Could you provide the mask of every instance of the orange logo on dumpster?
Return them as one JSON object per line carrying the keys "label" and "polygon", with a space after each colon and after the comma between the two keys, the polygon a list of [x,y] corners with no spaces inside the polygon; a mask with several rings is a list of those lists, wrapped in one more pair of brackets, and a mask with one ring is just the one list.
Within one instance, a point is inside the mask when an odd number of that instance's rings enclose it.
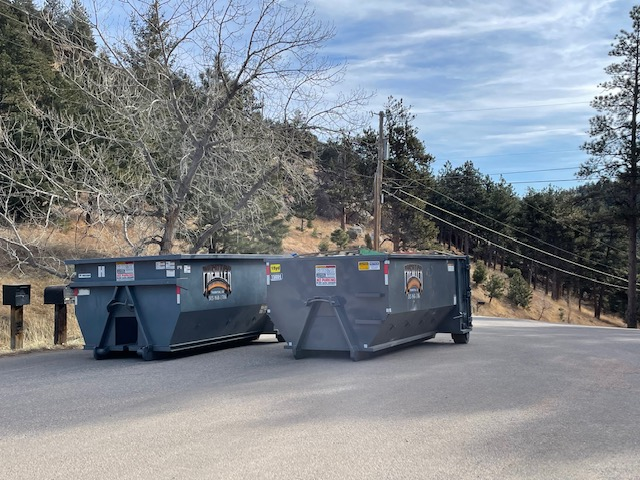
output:
{"label": "orange logo on dumpster", "polygon": [[417,264],[406,264],[404,269],[405,285],[405,293],[409,299],[418,299],[423,290],[423,273],[422,266]]}
{"label": "orange logo on dumpster", "polygon": [[208,300],[214,301],[227,299],[231,292],[231,268],[226,265],[209,265],[203,267],[204,295]]}

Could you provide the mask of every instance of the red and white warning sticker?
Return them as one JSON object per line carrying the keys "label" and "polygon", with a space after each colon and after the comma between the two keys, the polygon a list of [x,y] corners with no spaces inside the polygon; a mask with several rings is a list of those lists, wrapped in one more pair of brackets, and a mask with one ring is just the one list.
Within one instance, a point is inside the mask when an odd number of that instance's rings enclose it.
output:
{"label": "red and white warning sticker", "polygon": [[337,286],[337,282],[336,265],[315,265],[315,276],[316,286]]}

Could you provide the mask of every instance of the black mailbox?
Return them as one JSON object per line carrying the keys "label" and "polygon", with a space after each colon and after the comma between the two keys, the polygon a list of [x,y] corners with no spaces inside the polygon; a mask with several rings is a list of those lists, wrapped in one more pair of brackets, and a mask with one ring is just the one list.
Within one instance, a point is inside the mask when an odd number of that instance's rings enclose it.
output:
{"label": "black mailbox", "polygon": [[30,303],[30,295],[31,285],[3,285],[3,305],[8,305],[17,307],[31,304]]}
{"label": "black mailbox", "polygon": [[57,285],[45,287],[44,292],[44,304],[62,305],[67,304],[73,303],[73,291],[65,285]]}

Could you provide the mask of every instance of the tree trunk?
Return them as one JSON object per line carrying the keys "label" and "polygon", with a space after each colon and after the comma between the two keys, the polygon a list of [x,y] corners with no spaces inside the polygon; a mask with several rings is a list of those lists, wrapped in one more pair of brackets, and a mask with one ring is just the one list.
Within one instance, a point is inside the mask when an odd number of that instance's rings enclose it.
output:
{"label": "tree trunk", "polygon": [[[637,294],[636,290],[637,272],[637,219],[635,215],[630,215],[628,223],[628,237],[629,243],[628,260],[629,268],[628,277],[627,300],[626,323],[628,328],[637,328]],[[630,197],[637,198],[636,188],[632,187]],[[636,181],[635,177],[632,181],[634,185]]]}
{"label": "tree trunk", "polygon": [[553,270],[553,280],[552,285],[553,283],[552,294],[552,299],[556,301],[560,299],[561,295],[560,276],[557,270]]}
{"label": "tree trunk", "polygon": [[174,240],[177,230],[178,219],[180,212],[180,207],[174,206],[169,211],[167,215],[162,238],[160,244],[160,255],[170,254],[172,250]]}
{"label": "tree trunk", "polygon": [[600,287],[596,295],[594,307],[594,317],[598,319],[600,319],[601,315],[604,295],[604,286],[600,284]]}
{"label": "tree trunk", "polygon": [[533,261],[531,264],[532,277],[531,279],[532,287],[535,291],[537,284],[537,276],[536,265]]}
{"label": "tree trunk", "polygon": [[549,276],[548,272],[545,272],[545,295],[548,295],[549,293]]}
{"label": "tree trunk", "polygon": [[633,92],[633,106],[631,114],[631,126],[629,174],[629,195],[628,199],[629,215],[627,223],[629,244],[628,253],[628,267],[627,310],[625,318],[628,328],[637,328],[637,290],[636,286],[637,278],[637,258],[638,208],[637,204],[638,196],[638,154],[637,143],[638,139],[637,122],[637,118],[640,94],[640,65],[636,56],[634,85]]}

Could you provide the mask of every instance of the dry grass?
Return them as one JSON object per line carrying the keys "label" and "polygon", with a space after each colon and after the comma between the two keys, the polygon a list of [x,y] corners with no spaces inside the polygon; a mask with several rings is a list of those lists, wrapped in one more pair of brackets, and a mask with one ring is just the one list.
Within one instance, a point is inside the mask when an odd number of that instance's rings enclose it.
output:
{"label": "dry grass", "polygon": [[[329,246],[329,250],[336,250],[337,246],[330,241],[330,236],[333,231],[340,226],[338,223],[317,219],[312,221],[312,227],[308,227],[304,224],[304,231],[300,231],[301,223],[299,219],[293,218],[289,223],[289,235],[283,240],[283,247],[284,253],[296,253],[301,254],[318,252],[320,243],[324,240]],[[364,244],[363,238],[359,238],[348,247],[357,247],[360,243]]]}
{"label": "dry grass", "polygon": [[[31,294],[30,305],[23,306],[24,328],[24,350],[36,350],[53,348],[54,328],[54,305],[44,305],[43,300],[44,287],[64,283],[59,278],[33,271],[26,271],[24,276],[7,275],[0,277],[0,281],[3,285],[16,284],[31,284]],[[10,353],[10,307],[3,305],[0,314],[0,355]],[[83,345],[83,340],[74,312],[74,308],[68,308],[67,347],[77,347]]]}
{"label": "dry grass", "polygon": [[[625,327],[624,322],[620,317],[602,314],[600,319],[595,318],[593,310],[590,305],[584,303],[579,310],[577,298],[572,298],[568,304],[566,300],[558,301],[552,300],[550,295],[545,295],[544,290],[534,290],[530,306],[526,309],[514,306],[505,299],[498,300],[494,298],[490,303],[488,297],[482,288],[474,285],[472,289],[472,297],[473,313],[476,315],[506,318],[519,318],[535,320],[553,323],[561,323],[581,325],[604,326]],[[478,301],[485,301],[484,305],[478,305]],[[490,275],[496,273],[491,270]]]}

